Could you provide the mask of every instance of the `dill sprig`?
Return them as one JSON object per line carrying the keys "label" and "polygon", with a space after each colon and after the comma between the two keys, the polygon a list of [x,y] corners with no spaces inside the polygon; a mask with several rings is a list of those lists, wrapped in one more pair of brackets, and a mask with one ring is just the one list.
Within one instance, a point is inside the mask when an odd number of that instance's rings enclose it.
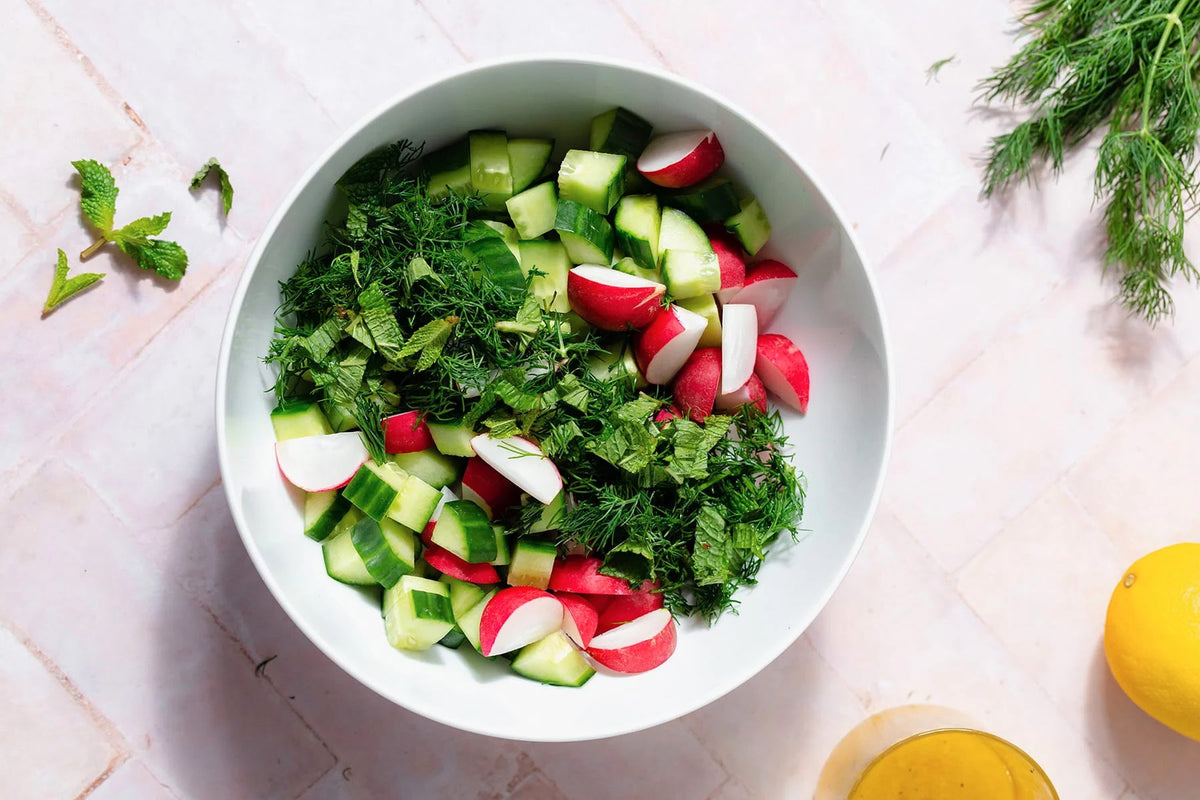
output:
{"label": "dill sprig", "polygon": [[1002,101],[1029,108],[1029,117],[991,142],[984,169],[983,192],[988,197],[1014,183],[1033,179],[1041,166],[1048,164],[1055,174],[1062,170],[1065,155],[1104,125],[1107,129],[1098,151],[1094,191],[1096,201],[1105,203],[1106,267],[1119,273],[1119,299],[1134,313],[1154,323],[1174,312],[1168,284],[1177,276],[1195,282],[1200,275],[1183,249],[1184,224],[1197,208],[1196,147],[1200,124],[1200,97],[1196,86],[1200,20],[1200,0],[1038,0],[1020,19],[1030,38],[1017,54],[980,84],[983,102]]}

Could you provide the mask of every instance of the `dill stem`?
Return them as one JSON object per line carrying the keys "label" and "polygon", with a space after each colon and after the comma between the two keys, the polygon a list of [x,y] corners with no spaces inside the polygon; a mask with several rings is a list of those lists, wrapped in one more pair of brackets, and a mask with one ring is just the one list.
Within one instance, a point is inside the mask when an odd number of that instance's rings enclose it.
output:
{"label": "dill stem", "polygon": [[1178,27],[1182,38],[1183,32],[1180,14],[1191,0],[1180,0],[1166,16],[1166,25],[1158,43],[1153,60],[1152,60],[1143,95],[1142,110],[1142,135],[1149,135],[1149,121],[1151,94],[1158,67],[1173,28]]}

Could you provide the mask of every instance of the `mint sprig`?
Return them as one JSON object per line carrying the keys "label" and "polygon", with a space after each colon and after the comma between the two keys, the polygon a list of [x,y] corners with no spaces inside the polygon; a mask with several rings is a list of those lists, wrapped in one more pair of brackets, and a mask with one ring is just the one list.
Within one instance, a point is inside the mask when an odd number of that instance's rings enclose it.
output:
{"label": "mint sprig", "polygon": [[190,184],[190,190],[195,191],[199,189],[210,174],[217,175],[225,215],[228,216],[232,204],[234,191],[228,173],[220,164],[217,158],[213,157],[203,165],[194,175]]}
{"label": "mint sprig", "polygon": [[59,305],[74,296],[101,280],[105,275],[101,273],[83,273],[67,278],[69,270],[66,255],[63,250],[58,249],[58,258],[54,277],[50,291],[42,311],[43,316],[47,315]]}

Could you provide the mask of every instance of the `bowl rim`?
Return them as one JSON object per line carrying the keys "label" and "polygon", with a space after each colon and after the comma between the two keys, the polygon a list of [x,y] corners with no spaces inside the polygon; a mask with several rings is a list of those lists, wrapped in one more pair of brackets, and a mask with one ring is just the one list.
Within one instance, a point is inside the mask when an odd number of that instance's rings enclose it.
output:
{"label": "bowl rim", "polygon": [[[874,273],[848,217],[809,164],[794,153],[773,130],[736,103],[704,85],[654,65],[603,56],[549,51],[485,59],[446,69],[389,96],[351,124],[312,162],[281,200],[260,233],[250,253],[231,300],[218,353],[215,405],[219,471],[224,494],[240,538],[263,583],[289,618],[318,650],[361,684],[395,704],[448,727],[497,738],[524,741],[576,741],[597,740],[645,730],[677,719],[709,705],[750,680],[792,646],[829,602],[858,557],[877,511],[890,461],[894,437],[895,385],[886,312]],[[685,706],[641,719],[623,729],[604,733],[540,739],[517,738],[485,725],[471,725],[441,714],[436,704],[392,697],[388,690],[338,654],[298,613],[267,567],[265,559],[248,532],[248,526],[225,475],[232,473],[227,443],[226,406],[228,371],[236,322],[268,242],[273,238],[285,216],[322,167],[362,130],[393,107],[422,92],[470,74],[512,65],[541,63],[592,66],[635,72],[711,98],[765,136],[802,171],[820,194],[859,259],[880,325],[879,354],[885,381],[884,441],[875,484],[862,522],[845,557],[810,613],[796,622],[794,636],[781,638],[778,645],[766,649],[732,680],[695,695]]]}

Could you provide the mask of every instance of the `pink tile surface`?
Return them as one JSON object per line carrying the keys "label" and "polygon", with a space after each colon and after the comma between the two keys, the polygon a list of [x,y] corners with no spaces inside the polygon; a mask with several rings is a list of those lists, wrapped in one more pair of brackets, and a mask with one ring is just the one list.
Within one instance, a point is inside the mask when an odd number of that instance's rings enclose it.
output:
{"label": "pink tile surface", "polygon": [[[1098,639],[1108,590],[1126,564],[1151,548],[1196,535],[1195,475],[1200,468],[1200,291],[1180,290],[1177,320],[1154,329],[1126,320],[1100,283],[1090,155],[1073,160],[1058,181],[1015,191],[1002,204],[977,202],[978,156],[1002,119],[969,112],[976,81],[1011,51],[1012,3],[892,4],[872,0],[739,5],[737,14],[679,0],[491,3],[170,1],[153,8],[46,0],[0,0],[0,378],[9,402],[0,418],[0,737],[8,768],[0,779],[3,797],[185,798],[807,798],[838,739],[870,713],[915,701],[951,705],[1036,754],[1067,799],[1193,800],[1200,784],[1200,748],[1148,718],[1123,696],[1103,662]],[[522,744],[461,733],[383,702],[328,661],[287,618],[244,555],[217,474],[212,410],[217,341],[247,254],[289,186],[341,129],[397,91],[472,60],[558,50],[604,55],[659,66],[711,87],[760,119],[810,165],[853,223],[873,263],[891,323],[899,425],[884,504],[852,574],[806,635],[746,686],[679,721],[618,739],[576,744]],[[193,255],[188,275],[177,287],[146,277],[108,252],[79,265],[90,235],[78,215],[70,159],[92,156],[112,165],[119,184],[118,221],[170,209],[171,236]],[[39,320],[56,248],[73,266],[109,274],[92,293]],[[213,191],[189,193],[190,173],[218,155],[237,187],[233,213],[222,218]],[[934,80],[925,72],[935,60],[955,56]]]}

